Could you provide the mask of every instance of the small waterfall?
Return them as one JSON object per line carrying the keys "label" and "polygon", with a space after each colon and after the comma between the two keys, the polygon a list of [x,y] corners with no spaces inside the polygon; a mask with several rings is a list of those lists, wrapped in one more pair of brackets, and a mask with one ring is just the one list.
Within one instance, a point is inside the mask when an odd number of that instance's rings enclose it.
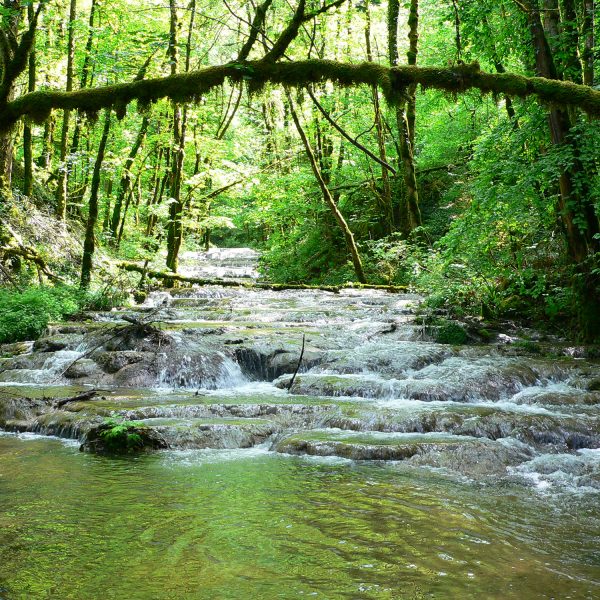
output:
{"label": "small waterfall", "polygon": [[[455,346],[430,342],[412,312],[420,298],[375,290],[347,289],[335,294],[319,290],[274,291],[212,285],[151,292],[140,307],[91,315],[95,321],[57,325],[28,352],[3,359],[0,380],[10,402],[0,395],[0,426],[6,430],[29,431],[81,439],[99,430],[106,417],[136,423],[159,448],[245,448],[265,443],[274,452],[364,460],[405,461],[415,467],[434,467],[474,478],[503,476],[542,488],[560,486],[563,479],[584,490],[600,487],[600,474],[594,465],[600,445],[600,390],[598,361],[531,354],[520,348],[518,334],[497,335],[496,343]],[[256,276],[258,253],[245,249],[217,249],[184,254],[180,270],[195,277],[242,279]],[[20,403],[19,398],[41,391],[46,397],[71,396],[94,387],[103,391],[94,398],[65,404],[58,410],[46,401]],[[133,322],[152,318],[157,326],[126,329]],[[120,328],[128,334],[112,334]]]}

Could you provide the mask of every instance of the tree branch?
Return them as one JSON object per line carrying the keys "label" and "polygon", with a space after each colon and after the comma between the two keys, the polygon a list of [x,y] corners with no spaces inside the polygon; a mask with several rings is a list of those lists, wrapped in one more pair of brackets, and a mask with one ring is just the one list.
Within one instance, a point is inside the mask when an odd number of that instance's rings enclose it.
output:
{"label": "tree branch", "polygon": [[273,0],[265,0],[262,4],[257,7],[255,16],[250,26],[250,31],[249,36],[239,53],[237,60],[240,61],[245,61],[248,57],[257,38],[264,24],[267,11]]}
{"label": "tree branch", "polygon": [[346,139],[353,145],[382,166],[394,174],[396,174],[396,169],[388,163],[377,156],[355,139],[350,136],[329,114],[319,102],[310,88],[308,88],[307,90],[311,99],[317,108],[328,122]]}
{"label": "tree branch", "polygon": [[506,73],[491,74],[481,71],[476,64],[440,68],[405,66],[390,68],[372,63],[350,64],[326,60],[313,60],[277,63],[262,60],[242,63],[235,62],[171,76],[70,92],[42,90],[26,94],[13,101],[0,105],[0,131],[10,129],[18,119],[25,116],[42,123],[53,109],[78,109],[91,113],[123,103],[127,104],[136,99],[143,105],[168,97],[179,102],[194,101],[214,88],[223,85],[226,79],[234,81],[246,81],[252,91],[257,92],[268,83],[279,84],[289,87],[305,87],[311,84],[329,81],[342,86],[366,85],[379,87],[389,102],[395,104],[404,100],[404,91],[410,84],[419,84],[426,88],[433,88],[455,94],[478,88],[481,92],[522,97],[535,95],[541,102],[577,107],[591,115],[600,116],[600,91],[570,82]]}

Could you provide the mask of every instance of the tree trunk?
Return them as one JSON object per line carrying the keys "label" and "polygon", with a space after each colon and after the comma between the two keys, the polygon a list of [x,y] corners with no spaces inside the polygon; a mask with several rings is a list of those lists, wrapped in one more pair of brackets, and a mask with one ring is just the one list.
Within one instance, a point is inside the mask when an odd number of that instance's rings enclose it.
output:
{"label": "tree trunk", "polygon": [[[385,236],[391,234],[395,228],[390,179],[388,170],[382,166],[381,173],[382,189],[378,194],[383,214],[383,228]],[[387,164],[387,155],[385,141],[385,131],[381,111],[379,96],[379,91],[376,85],[371,87],[374,112],[374,121],[380,159]],[[373,62],[371,46],[371,25],[369,4],[367,0],[365,8],[366,12],[365,27],[365,40],[368,62]]]}
{"label": "tree trunk", "polygon": [[81,289],[86,289],[90,286],[93,263],[93,256],[95,249],[95,228],[98,217],[98,195],[100,184],[101,167],[104,159],[105,151],[110,130],[111,120],[111,109],[106,109],[104,126],[94,166],[91,184],[88,216],[86,225],[80,285]]}
{"label": "tree trunk", "polygon": [[594,51],[595,41],[594,37],[595,25],[595,4],[594,0],[583,0],[583,9],[582,36],[584,40],[583,45],[582,59],[583,67],[583,82],[585,85],[594,86]]}
{"label": "tree trunk", "polygon": [[[60,160],[56,200],[57,200],[56,212],[57,216],[60,220],[65,221],[66,217],[68,196],[68,178],[69,166],[67,158],[68,154],[68,142],[70,118],[70,109],[65,109],[63,115],[63,122],[61,134],[60,151]],[[67,64],[66,91],[70,92],[73,88],[74,39],[74,35],[77,6],[77,0],[70,0],[69,24],[67,58]]]}
{"label": "tree trunk", "polygon": [[[13,153],[13,144],[14,144],[12,127],[6,131],[0,134],[0,192],[6,190],[10,193],[12,182],[13,162],[14,158]],[[4,0],[3,5],[4,12],[0,19],[0,26],[4,29],[15,39],[17,39],[22,9],[20,0]],[[10,102],[14,97],[14,81],[5,82],[6,71],[4,67],[0,81],[3,85],[7,84],[9,88],[2,92],[7,96],[2,101]],[[11,49],[2,47],[2,62],[6,67],[13,58]]]}
{"label": "tree trunk", "polygon": [[[572,164],[560,174],[559,181],[560,194],[558,204],[558,210],[566,237],[568,256],[575,265],[577,270],[575,288],[579,296],[579,323],[584,339],[594,339],[600,337],[600,312],[597,308],[600,304],[600,282],[597,275],[592,275],[587,259],[600,249],[600,225],[592,200],[589,185],[589,178],[581,161],[579,149],[575,139],[570,134],[571,124],[568,111],[561,107],[551,107],[548,118],[552,142],[556,146],[570,145],[573,156]],[[529,3],[528,20],[536,54],[536,67],[538,76],[557,79],[557,69],[544,30],[537,0]]]}
{"label": "tree trunk", "polygon": [[[419,198],[413,150],[415,134],[416,108],[416,85],[411,85],[407,90],[408,100],[405,106],[401,105],[396,106],[396,117],[399,139],[400,159],[402,163],[405,192],[406,196],[399,208],[399,229],[406,237],[417,227],[421,225],[421,217],[419,205]],[[399,9],[398,0],[390,0],[388,7],[388,53],[391,66],[398,66],[398,61],[397,33]],[[408,64],[412,66],[416,65],[418,52],[418,0],[411,0],[409,19],[409,49],[407,54]]]}
{"label": "tree trunk", "polygon": [[148,129],[149,121],[149,116],[144,116],[137,136],[126,161],[124,165],[121,177],[110,224],[110,229],[113,239],[116,239],[121,219],[121,213],[123,201],[130,188],[131,180],[131,169],[138,152],[142,145]]}
{"label": "tree trunk", "polygon": [[[32,129],[27,123],[24,127],[23,137],[24,171],[23,192],[25,196],[31,197],[33,190],[33,152]],[[34,41],[28,59],[28,92],[32,92],[35,90],[36,76],[36,59],[34,45]],[[34,10],[33,3],[27,6],[28,16],[28,20],[30,24],[34,21]]]}
{"label": "tree trunk", "polygon": [[321,190],[325,201],[329,207],[333,216],[343,232],[347,248],[350,254],[356,275],[360,283],[364,284],[367,282],[359,252],[355,242],[354,237],[345,219],[336,204],[325,182],[319,169],[318,164],[307,136],[301,125],[291,97],[288,91],[287,96],[290,112],[296,128],[302,141],[313,172]]}
{"label": "tree trunk", "polygon": [[[92,0],[90,8],[88,23],[88,34],[84,54],[84,60],[81,73],[80,84],[80,89],[85,89],[88,84],[88,80],[90,76],[91,57],[94,35],[94,22],[96,11],[97,0]],[[70,155],[75,156],[78,152],[81,140],[82,118],[80,111],[76,111],[75,124],[71,144]],[[82,201],[88,181],[84,181],[73,195],[73,202],[76,204]],[[87,180],[87,176],[83,179]]]}

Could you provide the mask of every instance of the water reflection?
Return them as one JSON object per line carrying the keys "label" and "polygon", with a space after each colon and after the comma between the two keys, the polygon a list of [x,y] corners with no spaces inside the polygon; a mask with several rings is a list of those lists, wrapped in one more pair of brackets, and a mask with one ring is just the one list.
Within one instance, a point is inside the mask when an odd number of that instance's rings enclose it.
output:
{"label": "water reflection", "polygon": [[581,498],[532,496],[522,486],[459,482],[433,472],[415,471],[399,464],[386,466],[280,456],[261,450],[170,452],[136,458],[118,459],[87,455],[51,439],[23,440],[8,435],[0,438],[0,584],[6,598],[294,598],[316,593],[321,598],[592,598],[600,595],[600,510],[591,495]]}

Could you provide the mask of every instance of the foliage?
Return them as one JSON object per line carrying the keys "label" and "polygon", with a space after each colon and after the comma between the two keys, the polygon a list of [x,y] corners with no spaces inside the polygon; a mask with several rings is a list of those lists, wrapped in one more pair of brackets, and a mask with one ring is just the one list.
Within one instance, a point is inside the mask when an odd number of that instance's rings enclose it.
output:
{"label": "foliage", "polygon": [[466,343],[468,338],[467,333],[461,325],[453,322],[449,322],[438,327],[435,332],[435,342],[442,344],[461,345]]}
{"label": "foliage", "polygon": [[108,452],[132,452],[143,448],[143,438],[137,430],[141,424],[134,421],[128,421],[123,419],[107,418],[102,425],[98,435],[103,442]]}
{"label": "foliage", "polygon": [[89,292],[83,292],[78,288],[67,286],[29,287],[23,291],[0,289],[0,343],[9,343],[35,339],[43,334],[50,321],[58,320],[88,309],[98,310],[109,309],[116,305],[122,304],[124,299],[123,293],[109,286],[103,289]]}
{"label": "foliage", "polygon": [[0,343],[9,343],[37,338],[43,333],[50,320],[59,318],[77,312],[80,306],[78,294],[72,289],[64,287],[51,288],[47,287],[29,288],[22,292],[0,290]]}
{"label": "foliage", "polygon": [[[549,25],[553,14],[544,15],[548,45],[559,72],[556,82],[534,77],[540,52],[532,38],[530,19],[522,3],[420,1],[418,69],[406,69],[408,2],[400,9],[398,71],[389,71],[386,3],[345,3],[294,31],[286,28],[298,3],[270,3],[258,40],[242,62],[235,56],[248,39],[255,4],[244,0],[235,8],[245,22],[223,13],[219,3],[176,7],[177,66],[170,52],[170,6],[143,0],[134,9],[124,0],[97,2],[93,27],[87,27],[89,3],[82,5],[75,23],[75,73],[81,74],[86,64],[94,65],[87,82],[75,81],[73,102],[62,91],[66,82],[66,20],[62,3],[46,2],[36,36],[38,96],[20,98],[27,84],[25,71],[15,85],[15,107],[32,111],[32,126],[36,202],[52,212],[58,173],[68,171],[69,218],[72,235],[79,237],[88,214],[89,185],[103,129],[97,120],[100,107],[112,105],[120,118],[113,120],[100,176],[97,240],[103,254],[131,261],[157,263],[178,226],[176,209],[180,209],[184,249],[248,245],[262,250],[261,273],[275,282],[342,283],[356,278],[348,257],[348,242],[327,206],[290,113],[294,104],[324,180],[358,247],[369,282],[403,284],[428,295],[428,304],[456,315],[478,315],[488,319],[525,318],[585,329],[584,321],[594,320],[594,296],[600,298],[597,243],[587,239],[587,257],[573,260],[565,221],[581,236],[594,229],[600,207],[600,124],[569,108],[569,130],[560,144],[548,125],[548,107],[529,99],[532,92],[560,99],[596,102],[593,87],[577,86],[589,37],[581,10],[576,11],[578,49],[561,3],[555,33]],[[414,75],[418,77],[414,157],[423,224],[409,235],[400,219],[412,185],[404,182],[403,132],[396,106]],[[42,124],[52,106],[85,109],[72,117],[66,165],[59,160],[60,119]],[[85,298],[76,297],[77,308],[105,309],[125,301],[125,292],[113,284]],[[260,62],[283,30],[297,34],[285,51],[286,60]],[[24,147],[17,132],[14,186],[24,185]],[[44,309],[33,327],[29,336],[68,311]],[[66,260],[53,271],[70,281],[78,261]],[[47,244],[33,233],[28,241],[47,262]],[[325,117],[303,87],[311,81],[311,92],[330,117]],[[565,201],[564,174],[571,175],[572,193]],[[145,80],[134,81],[142,65],[149,58]],[[185,121],[183,141],[177,136],[176,123]],[[27,273],[29,284],[39,273],[33,266]],[[307,11],[328,4],[310,2]],[[179,75],[165,81],[175,65]],[[97,268],[94,275],[103,280],[108,276]],[[370,36],[370,56],[366,51],[365,36]],[[138,106],[124,104],[138,96]],[[19,33],[25,31],[24,9]],[[592,66],[598,69],[597,47]]]}

